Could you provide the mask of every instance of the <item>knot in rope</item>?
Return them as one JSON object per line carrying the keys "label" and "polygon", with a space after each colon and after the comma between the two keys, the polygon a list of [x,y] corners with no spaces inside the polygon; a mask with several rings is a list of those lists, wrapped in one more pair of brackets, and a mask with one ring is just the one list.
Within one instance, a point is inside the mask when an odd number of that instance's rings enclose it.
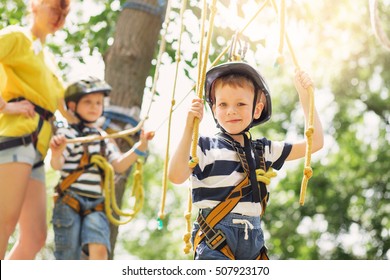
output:
{"label": "knot in rope", "polygon": [[163,220],[165,217],[165,213],[161,211],[159,211],[158,215],[159,219]]}
{"label": "knot in rope", "polygon": [[183,237],[183,241],[185,242],[184,253],[187,254],[189,253],[192,247],[191,242],[190,244],[191,233],[186,233]]}
{"label": "knot in rope", "polygon": [[304,173],[303,171],[305,178],[306,176],[309,180],[312,176],[313,174],[313,171],[311,167],[309,166],[304,168]]}
{"label": "knot in rope", "polygon": [[281,54],[280,53],[276,59],[276,64],[277,66],[282,65],[284,64],[285,60],[284,56]]}
{"label": "knot in rope", "polygon": [[277,173],[272,170],[274,169],[270,168],[266,173],[263,169],[257,169],[256,172],[256,178],[258,182],[262,182],[267,185],[269,185],[271,181],[271,178],[276,177]]}
{"label": "knot in rope", "polygon": [[305,133],[307,137],[311,137],[313,135],[314,131],[314,127],[312,126],[310,126],[306,131]]}

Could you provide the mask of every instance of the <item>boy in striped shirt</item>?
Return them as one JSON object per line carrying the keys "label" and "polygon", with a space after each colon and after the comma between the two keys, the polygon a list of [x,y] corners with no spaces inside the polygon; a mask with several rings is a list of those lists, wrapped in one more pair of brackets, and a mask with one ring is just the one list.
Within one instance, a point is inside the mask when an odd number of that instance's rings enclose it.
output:
{"label": "boy in striped shirt", "polygon": [[[190,152],[194,119],[203,119],[203,102],[198,97],[194,99],[188,113],[184,132],[176,151],[171,158],[168,174],[170,181],[179,185],[191,176],[193,204],[199,208],[199,214],[193,228],[192,237],[196,259],[239,259],[243,260],[260,259],[265,250],[263,233],[260,223],[268,198],[268,192],[265,182],[270,179],[263,176],[272,168],[280,169],[285,161],[304,157],[306,146],[305,140],[294,143],[271,141],[265,138],[252,140],[249,131],[251,127],[268,121],[271,116],[271,100],[268,88],[261,74],[246,62],[229,62],[211,68],[206,74],[205,97],[212,111],[215,121],[221,132],[213,137],[200,136],[196,153],[198,164],[193,168],[188,165],[188,156]],[[309,100],[308,89],[312,84],[307,74],[298,70],[294,80],[307,121],[308,116]],[[315,111],[313,143],[312,151],[315,152],[323,147],[323,134],[320,121]]]}
{"label": "boy in striped shirt", "polygon": [[[107,139],[88,143],[66,143],[66,139],[70,139],[97,134],[101,136],[102,130],[96,126],[96,122],[103,112],[104,97],[109,95],[111,88],[108,84],[101,80],[92,77],[80,80],[70,85],[65,92],[65,99],[67,107],[80,121],[75,124],[71,124],[67,127],[59,128],[49,144],[52,152],[51,165],[55,170],[61,170],[60,185],[79,168],[84,156],[90,156],[96,154],[103,156],[112,166],[115,172],[121,173],[128,169],[139,157],[146,155],[148,143],[153,137],[153,132],[141,133],[140,140],[128,151],[122,154],[113,141]],[[52,220],[55,233],[55,259],[80,259],[82,251],[91,259],[107,259],[110,248],[110,235],[109,222],[103,209],[104,199],[101,186],[102,180],[102,173],[95,164],[88,164],[81,174],[63,191],[57,190],[59,197],[56,201]]]}

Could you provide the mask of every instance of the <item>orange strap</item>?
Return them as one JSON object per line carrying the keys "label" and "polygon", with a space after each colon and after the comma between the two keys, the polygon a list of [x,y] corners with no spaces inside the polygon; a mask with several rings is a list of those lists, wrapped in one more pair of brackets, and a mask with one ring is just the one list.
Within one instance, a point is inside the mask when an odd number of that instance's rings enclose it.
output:
{"label": "orange strap", "polygon": [[[215,225],[219,223],[224,217],[230,213],[233,208],[237,205],[239,201],[242,197],[242,187],[249,185],[249,180],[247,175],[230,193],[224,201],[220,203],[215,207],[212,210],[206,218],[205,221],[211,229],[215,227]],[[205,237],[205,233],[199,230],[195,236],[194,243],[194,251],[199,244]],[[234,260],[234,256],[229,247],[227,245],[219,250],[230,258]],[[218,236],[209,242],[212,247],[217,247],[219,242],[223,242],[223,236]],[[240,192],[240,195],[232,195],[237,192]]]}
{"label": "orange strap", "polygon": [[[68,194],[65,194],[62,198],[62,202],[66,204],[76,212],[82,214],[80,215],[85,216],[93,212],[98,211],[104,211],[104,203],[101,203],[97,205],[92,209],[85,210],[84,212],[81,212],[81,209],[79,201],[75,198]],[[54,202],[56,203],[59,197],[57,193],[54,197]]]}
{"label": "orange strap", "polygon": [[89,158],[88,154],[85,150],[81,159],[79,165],[76,170],[70,174],[63,180],[59,186],[60,192],[62,192],[63,193],[67,188],[68,190],[69,186],[77,180],[85,170],[84,168],[89,162]]}

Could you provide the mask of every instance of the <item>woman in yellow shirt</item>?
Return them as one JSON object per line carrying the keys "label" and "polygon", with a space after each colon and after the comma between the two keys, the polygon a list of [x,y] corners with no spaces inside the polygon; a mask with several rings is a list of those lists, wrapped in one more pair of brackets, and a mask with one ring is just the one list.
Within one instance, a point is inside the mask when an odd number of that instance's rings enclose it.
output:
{"label": "woman in yellow shirt", "polygon": [[58,102],[63,96],[64,88],[56,73],[57,67],[43,45],[48,34],[53,34],[63,26],[70,7],[70,0],[30,0],[31,5],[32,23],[29,28],[14,26],[9,26],[0,31],[0,259],[4,259],[9,238],[19,222],[19,239],[9,254],[8,259],[34,259],[36,255],[44,245],[47,233],[46,216],[46,199],[45,176],[43,161],[47,151],[50,138],[52,133],[50,121],[58,107]]}

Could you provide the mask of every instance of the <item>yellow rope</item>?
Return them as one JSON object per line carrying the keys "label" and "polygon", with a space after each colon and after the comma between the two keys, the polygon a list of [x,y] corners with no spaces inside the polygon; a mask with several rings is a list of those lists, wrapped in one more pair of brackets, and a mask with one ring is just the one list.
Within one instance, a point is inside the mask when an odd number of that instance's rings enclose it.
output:
{"label": "yellow rope", "polygon": [[188,198],[187,211],[186,211],[184,216],[186,221],[186,230],[187,230],[184,236],[183,237],[183,241],[185,242],[184,253],[187,254],[189,253],[192,247],[190,240],[191,238],[192,223],[191,223],[192,203],[192,197],[191,190],[189,187],[188,194]]}
{"label": "yellow rope", "polygon": [[181,59],[181,47],[182,35],[184,28],[183,18],[186,5],[186,0],[183,0],[180,12],[180,16],[181,28],[178,41],[178,46],[175,57],[176,61],[176,67],[175,74],[174,83],[171,100],[171,105],[169,114],[168,127],[167,140],[165,154],[165,158],[163,174],[162,186],[162,190],[161,203],[160,210],[157,217],[161,220],[165,218],[165,205],[168,182],[167,178],[167,174],[169,158],[169,151],[171,136],[171,130],[172,118],[173,108],[175,104],[175,95],[176,91],[177,81],[179,66]]}
{"label": "yellow rope", "polygon": [[[205,49],[203,56],[202,65],[200,65],[200,69],[201,73],[198,77],[197,96],[202,99],[203,97],[203,91],[205,80],[207,64],[208,57],[213,30],[214,23],[214,19],[216,12],[216,0],[213,0],[210,6],[210,11],[211,11],[209,20],[209,24]],[[191,154],[192,158],[189,162],[189,167],[194,168],[198,164],[199,160],[196,153],[199,135],[199,120],[197,117],[194,121],[193,135],[193,139],[191,149]],[[203,34],[200,35],[203,37]],[[202,25],[203,27],[203,22]]]}
{"label": "yellow rope", "polygon": [[280,29],[279,36],[280,34],[279,39],[278,56],[277,61],[278,65],[282,65],[284,63],[283,50],[284,46],[285,24],[285,2],[284,0],[280,0],[280,4],[279,21],[279,27]]}
{"label": "yellow rope", "polygon": [[[308,181],[312,177],[313,171],[310,165],[311,161],[312,142],[312,138],[314,131],[314,88],[310,87],[308,90],[309,96],[309,112],[307,128],[305,132],[306,141],[305,162],[302,181],[301,184],[300,197],[299,201],[300,205],[304,205],[305,198]],[[285,33],[284,36],[290,52],[294,64],[296,69],[300,68],[297,61],[294,51],[291,44],[287,33]],[[274,8],[278,15],[278,10],[276,5],[275,0],[271,0]],[[281,29],[282,32],[285,32],[285,29]]]}
{"label": "yellow rope", "polygon": [[151,110],[153,99],[156,93],[157,83],[157,82],[159,78],[159,71],[161,64],[162,58],[162,54],[164,53],[166,46],[166,36],[170,21],[171,4],[171,0],[169,0],[167,4],[167,5],[164,22],[163,25],[163,29],[161,37],[161,43],[160,41],[159,51],[157,56],[157,60],[155,70],[151,92],[151,101],[149,104],[148,110],[147,111],[146,116],[149,116],[149,114]]}
{"label": "yellow rope", "polygon": [[[105,197],[104,205],[106,214],[109,221],[116,226],[123,225],[131,221],[135,216],[142,208],[144,199],[142,184],[138,183],[142,181],[142,176],[140,179],[138,172],[142,172],[142,163],[140,167],[137,162],[137,170],[135,174],[133,191],[132,195],[135,196],[135,204],[133,208],[130,213],[126,213],[121,210],[118,206],[116,200],[115,194],[114,171],[112,166],[103,156],[99,155],[93,155],[91,158],[91,163],[95,164],[102,170],[104,174],[103,189]],[[114,217],[113,212],[119,216],[130,217],[123,221]]]}
{"label": "yellow rope", "polygon": [[256,172],[256,178],[258,182],[262,182],[267,185],[269,185],[271,181],[271,177],[272,178],[277,176],[277,174],[272,168],[268,168],[270,169],[266,172],[262,169],[257,169]]}

